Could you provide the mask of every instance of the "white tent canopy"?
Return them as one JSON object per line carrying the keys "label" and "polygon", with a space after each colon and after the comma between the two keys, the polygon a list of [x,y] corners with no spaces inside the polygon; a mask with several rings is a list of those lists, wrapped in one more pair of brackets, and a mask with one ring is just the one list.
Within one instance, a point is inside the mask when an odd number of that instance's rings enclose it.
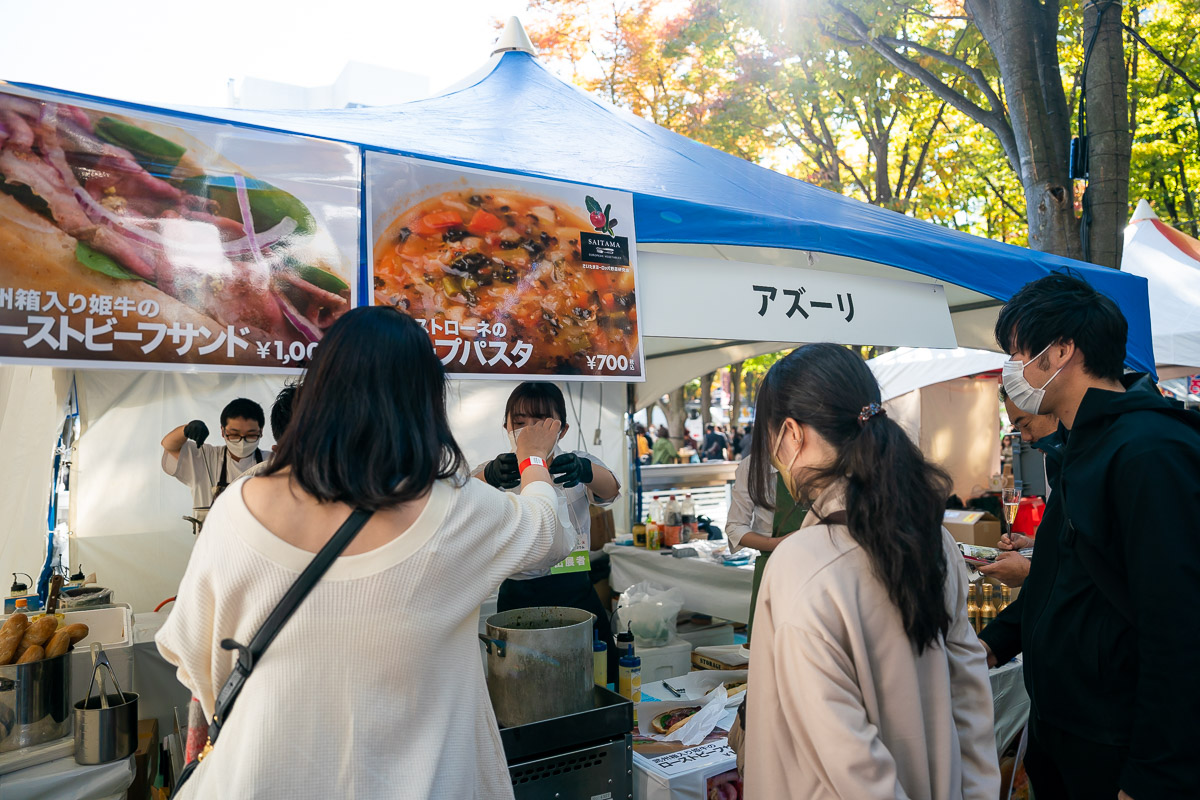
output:
{"label": "white tent canopy", "polygon": [[1153,346],[1160,378],[1168,378],[1200,372],[1200,241],[1169,227],[1159,219],[1146,200],[1141,199],[1126,229],[1121,270],[1144,277],[1148,280]]}
{"label": "white tent canopy", "polygon": [[880,385],[883,401],[888,401],[912,391],[953,379],[999,370],[1007,359],[1005,354],[990,351],[962,348],[947,350],[902,347],[869,360],[868,364]]}

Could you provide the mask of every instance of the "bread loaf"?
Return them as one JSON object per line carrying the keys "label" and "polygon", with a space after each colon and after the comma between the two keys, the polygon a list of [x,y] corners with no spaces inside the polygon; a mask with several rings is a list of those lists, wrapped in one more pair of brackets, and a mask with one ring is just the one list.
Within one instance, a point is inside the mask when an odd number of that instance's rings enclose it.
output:
{"label": "bread loaf", "polygon": [[89,627],[83,623],[76,623],[66,626],[59,631],[66,631],[70,637],[70,645],[73,646],[88,636],[89,632]]}
{"label": "bread loaf", "polygon": [[16,663],[21,664],[29,663],[41,660],[45,657],[45,650],[39,645],[33,645],[26,650]]}
{"label": "bread loaf", "polygon": [[45,615],[30,623],[21,642],[20,649],[24,650],[35,645],[43,647],[55,632],[58,626],[58,621],[56,617],[51,615]]}
{"label": "bread loaf", "polygon": [[69,649],[71,645],[71,639],[70,635],[65,628],[56,632],[51,638],[45,648],[45,657],[49,659],[65,654]]}
{"label": "bread loaf", "polygon": [[28,617],[22,613],[13,613],[0,629],[0,665],[10,664],[14,659],[18,648],[23,638],[28,625]]}

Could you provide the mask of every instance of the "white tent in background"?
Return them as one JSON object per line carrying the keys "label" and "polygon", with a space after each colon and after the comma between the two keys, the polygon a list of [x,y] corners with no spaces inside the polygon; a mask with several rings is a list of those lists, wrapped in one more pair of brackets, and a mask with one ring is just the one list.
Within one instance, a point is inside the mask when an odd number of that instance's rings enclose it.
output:
{"label": "white tent in background", "polygon": [[953,379],[999,370],[1007,359],[1006,355],[989,351],[964,348],[949,350],[902,347],[869,360],[868,364],[880,384],[883,401],[888,401],[914,390]]}
{"label": "white tent in background", "polygon": [[902,347],[866,361],[881,386],[881,394],[887,413],[901,425],[926,456],[942,466],[950,473],[955,493],[964,499],[978,494],[987,487],[989,477],[999,469],[1000,455],[998,383],[994,380],[975,380],[975,376],[998,371],[1008,357],[1000,353],[964,348],[950,350]]}
{"label": "white tent in background", "polygon": [[1126,229],[1121,270],[1148,279],[1153,346],[1160,379],[1166,379],[1200,372],[1200,241],[1168,226],[1159,219],[1146,200],[1141,199]]}

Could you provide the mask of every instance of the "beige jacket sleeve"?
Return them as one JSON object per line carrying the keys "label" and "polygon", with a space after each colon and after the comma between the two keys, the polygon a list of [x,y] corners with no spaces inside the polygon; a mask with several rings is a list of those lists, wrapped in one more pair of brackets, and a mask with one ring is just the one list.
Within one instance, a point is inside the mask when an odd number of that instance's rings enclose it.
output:
{"label": "beige jacket sleeve", "polygon": [[943,529],[944,547],[948,561],[947,606],[951,611],[951,624],[945,644],[950,673],[951,705],[959,739],[963,778],[962,797],[966,800],[991,800],[1000,777],[997,763],[994,724],[994,709],[985,652],[966,614],[968,580],[965,565],[951,535]]}
{"label": "beige jacket sleeve", "polygon": [[776,630],[775,673],[789,678],[777,684],[781,718],[787,720],[794,747],[811,753],[811,762],[819,764],[821,782],[840,798],[909,798],[899,782],[895,760],[881,740],[876,726],[869,721],[851,657],[835,641],[815,631],[785,623]]}

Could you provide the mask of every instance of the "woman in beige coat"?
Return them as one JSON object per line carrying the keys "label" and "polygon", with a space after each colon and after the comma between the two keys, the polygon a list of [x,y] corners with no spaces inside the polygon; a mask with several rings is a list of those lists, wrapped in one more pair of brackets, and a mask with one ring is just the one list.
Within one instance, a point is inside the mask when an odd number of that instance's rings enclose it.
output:
{"label": "woman in beige coat", "polygon": [[915,798],[930,800],[993,800],[1000,794],[991,697],[984,652],[966,617],[966,574],[960,555],[941,522],[949,484],[944,472],[927,462],[894,421],[881,410],[879,386],[861,359],[843,347],[820,343],[800,348],[772,368],[759,392],[750,493],[756,503],[770,508],[768,463],[776,466],[793,496],[812,506],[803,527],[775,550],[757,601],[747,709],[745,784],[749,800]]}

